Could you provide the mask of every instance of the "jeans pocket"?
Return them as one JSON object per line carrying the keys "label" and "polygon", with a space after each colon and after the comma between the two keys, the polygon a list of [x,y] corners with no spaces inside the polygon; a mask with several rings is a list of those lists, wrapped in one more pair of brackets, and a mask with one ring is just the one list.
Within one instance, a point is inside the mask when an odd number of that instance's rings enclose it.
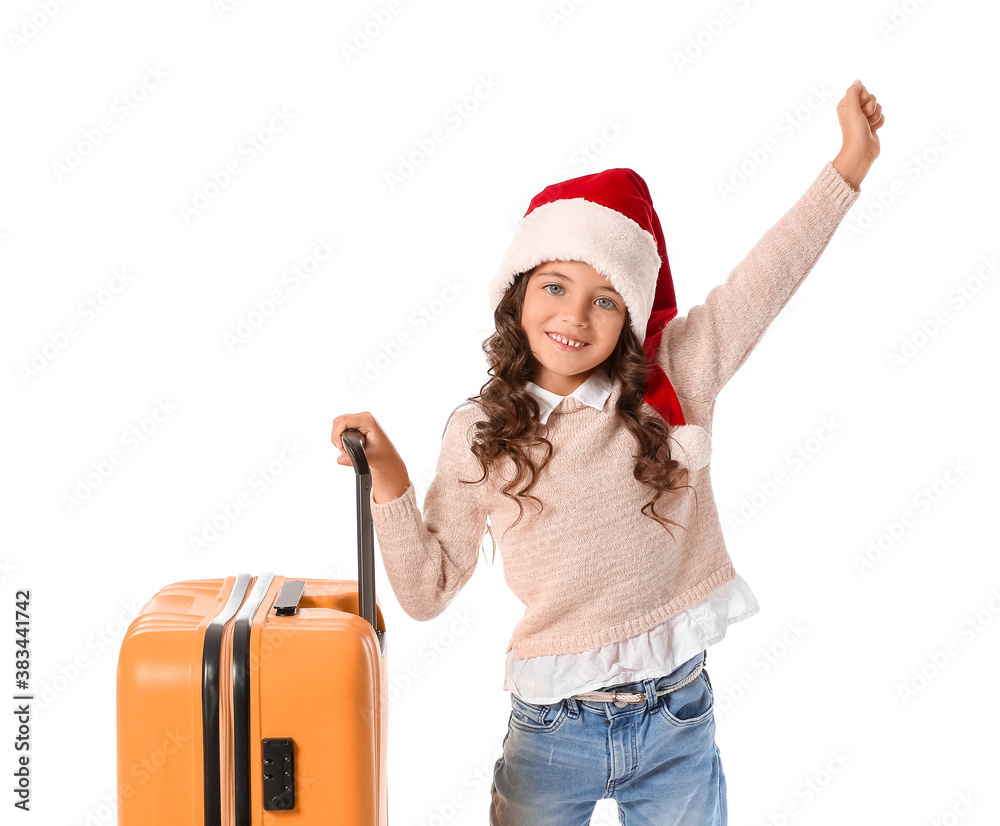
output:
{"label": "jeans pocket", "polygon": [[550,733],[556,731],[566,719],[568,712],[567,704],[565,699],[553,704],[541,705],[530,703],[511,693],[511,699],[512,709],[510,721],[511,725],[522,731],[542,733]]}
{"label": "jeans pocket", "polygon": [[700,724],[712,718],[714,713],[714,694],[707,672],[704,668],[697,678],[687,685],[661,697],[661,710],[670,723],[676,726],[688,726]]}

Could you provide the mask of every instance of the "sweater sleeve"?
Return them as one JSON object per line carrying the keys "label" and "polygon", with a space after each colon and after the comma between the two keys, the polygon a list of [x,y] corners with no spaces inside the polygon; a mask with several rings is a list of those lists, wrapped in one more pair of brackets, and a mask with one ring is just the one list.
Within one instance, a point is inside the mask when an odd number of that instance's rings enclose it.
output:
{"label": "sweater sleeve", "polygon": [[482,469],[470,448],[473,431],[473,418],[454,412],[446,429],[434,477],[424,498],[423,516],[417,506],[414,486],[411,482],[403,494],[388,502],[376,503],[371,493],[372,517],[385,569],[396,598],[406,613],[416,621],[431,620],[442,612],[471,577],[477,565],[480,546],[486,529],[487,510],[484,504],[483,485],[465,485],[459,479],[475,481],[482,477]]}
{"label": "sweater sleeve", "polygon": [[711,403],[746,360],[778,313],[788,302],[813,267],[851,206],[859,195],[829,161],[800,199],[766,232],[724,282],[711,290],[703,304],[693,307],[686,317],[675,318],[665,326],[656,359],[679,395]]}

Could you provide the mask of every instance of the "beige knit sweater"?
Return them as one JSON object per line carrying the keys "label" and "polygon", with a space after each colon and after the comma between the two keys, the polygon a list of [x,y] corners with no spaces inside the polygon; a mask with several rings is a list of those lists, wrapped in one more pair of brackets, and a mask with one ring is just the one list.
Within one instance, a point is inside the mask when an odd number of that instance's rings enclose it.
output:
{"label": "beige knit sweater", "polygon": [[[622,388],[618,381],[601,412],[567,396],[549,416],[547,436],[554,452],[532,491],[544,504],[542,512],[529,500],[520,523],[507,531],[518,515],[517,505],[498,492],[501,483],[493,473],[488,484],[462,485],[458,479],[478,480],[482,469],[470,449],[475,423],[484,417],[479,405],[468,403],[453,412],[443,439],[435,476],[426,493],[422,515],[418,508],[412,483],[399,498],[380,504],[371,499],[374,526],[388,578],[401,607],[415,620],[428,620],[440,614],[474,573],[488,520],[502,556],[506,582],[526,608],[506,650],[519,658],[579,652],[635,636],[679,613],[737,576],[724,541],[710,477],[710,464],[692,473],[690,481],[698,496],[687,490],[666,495],[655,505],[658,513],[686,527],[666,529],[640,512],[653,492],[633,479],[635,440],[613,412]],[[808,274],[858,195],[829,162],[796,204],[767,231],[725,282],[710,291],[705,302],[667,324],[657,357],[677,393],[687,422],[711,431],[715,400]],[[506,481],[513,477],[513,464],[506,458],[499,473]]]}

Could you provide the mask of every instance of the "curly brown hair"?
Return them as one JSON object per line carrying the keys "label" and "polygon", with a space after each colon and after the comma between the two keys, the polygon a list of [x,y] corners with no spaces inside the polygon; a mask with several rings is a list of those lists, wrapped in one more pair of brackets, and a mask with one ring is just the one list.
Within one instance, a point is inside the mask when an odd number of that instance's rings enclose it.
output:
{"label": "curly brown hair", "polygon": [[[525,386],[536,374],[538,363],[531,352],[528,339],[520,323],[527,284],[534,270],[518,274],[495,310],[495,331],[483,343],[492,378],[481,387],[480,394],[466,400],[479,403],[487,418],[476,423],[472,451],[482,466],[483,476],[477,481],[458,480],[466,484],[481,484],[503,457],[508,455],[517,469],[515,477],[500,488],[501,493],[515,501],[520,510],[515,526],[524,514],[522,499],[532,499],[543,509],[542,501],[529,493],[552,456],[552,444],[544,437],[548,427],[539,421],[540,408],[536,399]],[[615,349],[602,364],[612,382],[621,378],[622,391],[616,405],[616,413],[638,443],[639,449],[633,473],[635,479],[656,491],[654,497],[642,507],[642,513],[658,522],[674,537],[667,524],[687,528],[656,513],[654,505],[664,493],[693,487],[687,483],[688,469],[672,458],[668,441],[670,426],[659,414],[642,410],[648,370],[643,348],[632,328],[627,309],[626,318]],[[528,454],[528,448],[546,445],[545,458],[537,468]],[[511,488],[527,480],[527,484],[514,493]]]}

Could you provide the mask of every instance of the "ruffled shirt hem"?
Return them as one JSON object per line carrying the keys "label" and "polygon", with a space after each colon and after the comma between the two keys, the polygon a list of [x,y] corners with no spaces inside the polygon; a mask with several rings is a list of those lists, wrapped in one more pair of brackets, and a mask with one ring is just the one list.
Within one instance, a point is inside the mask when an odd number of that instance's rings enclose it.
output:
{"label": "ruffled shirt hem", "polygon": [[584,652],[517,659],[511,650],[506,657],[504,689],[531,703],[542,704],[553,703],[573,695],[668,674],[701,651],[723,639],[729,625],[751,617],[759,611],[759,604],[745,580],[738,575],[697,604],[648,631],[631,638]]}

